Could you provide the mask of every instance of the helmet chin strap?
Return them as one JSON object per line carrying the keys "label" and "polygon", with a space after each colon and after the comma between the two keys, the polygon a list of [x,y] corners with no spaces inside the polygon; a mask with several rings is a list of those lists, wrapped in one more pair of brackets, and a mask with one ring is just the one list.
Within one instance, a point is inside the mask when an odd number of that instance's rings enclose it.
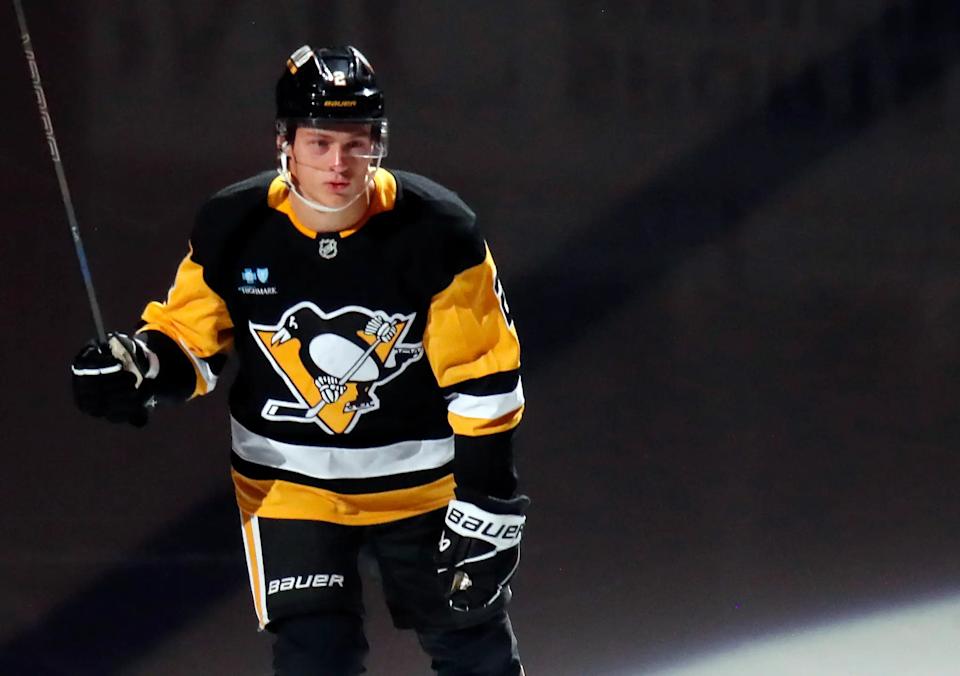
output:
{"label": "helmet chin strap", "polygon": [[283,142],[279,156],[280,166],[278,172],[282,180],[293,193],[308,206],[316,211],[323,213],[338,213],[350,208],[361,196],[365,194],[374,174],[381,164],[382,155],[377,157],[376,165],[367,168],[367,180],[364,186],[350,201],[340,207],[329,207],[306,197],[298,188],[289,170],[286,149],[289,143]]}

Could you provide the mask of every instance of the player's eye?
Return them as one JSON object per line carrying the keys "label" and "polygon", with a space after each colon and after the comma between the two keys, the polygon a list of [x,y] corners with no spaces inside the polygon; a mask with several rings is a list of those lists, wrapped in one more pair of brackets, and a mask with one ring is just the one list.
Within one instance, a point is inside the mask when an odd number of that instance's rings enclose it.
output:
{"label": "player's eye", "polygon": [[370,142],[363,139],[359,139],[348,142],[345,147],[347,152],[353,155],[358,155],[362,156],[370,153]]}

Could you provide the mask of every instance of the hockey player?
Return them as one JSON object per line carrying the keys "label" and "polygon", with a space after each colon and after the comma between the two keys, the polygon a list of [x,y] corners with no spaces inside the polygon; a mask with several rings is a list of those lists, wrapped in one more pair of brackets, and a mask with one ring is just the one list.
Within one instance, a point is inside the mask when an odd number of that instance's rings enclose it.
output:
{"label": "hockey player", "polygon": [[389,145],[383,98],[370,63],[353,47],[315,50],[305,45],[290,56],[276,89],[277,171],[267,171],[220,191],[202,206],[166,301],[148,303],[136,334],[110,333],[107,343],[90,343],[72,362],[75,399],[82,412],[142,426],[155,403],[184,401],[211,391],[229,353],[235,355],[239,368],[230,392],[232,476],[240,512],[253,600],[260,626],[273,633],[276,674],[360,674],[368,647],[363,633],[358,551],[365,546],[378,561],[384,593],[396,627],[414,629],[438,674],[522,674],[513,632],[506,612],[529,500],[518,493],[511,438],[524,410],[518,339],[491,254],[475,224],[474,214],[454,193],[419,175],[380,167]]}

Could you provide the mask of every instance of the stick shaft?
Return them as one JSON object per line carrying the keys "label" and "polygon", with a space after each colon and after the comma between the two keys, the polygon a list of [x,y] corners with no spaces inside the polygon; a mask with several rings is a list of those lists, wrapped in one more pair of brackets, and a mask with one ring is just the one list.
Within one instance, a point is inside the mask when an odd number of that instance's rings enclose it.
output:
{"label": "stick shaft", "polygon": [[[372,353],[382,342],[381,338],[377,338],[374,343],[370,345],[361,357],[359,357],[349,370],[338,380],[338,385],[344,385],[356,372],[365,361],[369,358]],[[321,398],[318,404],[308,410],[305,417],[312,418],[316,416],[325,406],[326,402]]]}
{"label": "stick shaft", "polygon": [[45,134],[48,143],[77,256],[98,338],[102,342],[106,342],[105,332],[88,262],[83,245],[73,204],[55,136],[53,126],[32,45],[21,0],[13,0],[21,35],[21,39]]}

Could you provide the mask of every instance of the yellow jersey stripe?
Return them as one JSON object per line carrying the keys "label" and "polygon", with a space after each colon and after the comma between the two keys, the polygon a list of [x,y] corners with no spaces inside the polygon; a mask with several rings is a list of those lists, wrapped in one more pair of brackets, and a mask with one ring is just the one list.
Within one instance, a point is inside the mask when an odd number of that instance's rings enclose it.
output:
{"label": "yellow jersey stripe", "polygon": [[243,537],[247,559],[249,576],[255,609],[261,629],[265,627],[269,620],[266,614],[263,563],[260,551],[259,529],[256,516],[241,511],[241,517]]}
{"label": "yellow jersey stripe", "polygon": [[423,344],[430,364],[439,385],[444,388],[495,373],[518,369],[520,365],[520,345],[515,328],[508,324],[495,291],[496,267],[488,247],[484,261],[457,274],[447,288],[432,298],[423,339]]}
{"label": "yellow jersey stripe", "polygon": [[243,512],[266,518],[315,520],[353,526],[379,524],[414,516],[445,507],[454,496],[454,481],[452,473],[428,484],[410,488],[364,494],[342,494],[328,490],[282,480],[253,480],[231,469],[238,505]]}
{"label": "yellow jersey stripe", "polygon": [[492,420],[462,416],[452,412],[448,413],[448,421],[455,434],[473,437],[482,436],[507,431],[516,427],[522,418],[524,406],[511,412]]}
{"label": "yellow jersey stripe", "polygon": [[165,302],[149,302],[141,316],[145,324],[139,331],[158,330],[174,340],[189,356],[197,374],[197,384],[193,396],[205,394],[211,389],[212,383],[197,361],[229,350],[233,343],[233,324],[224,300],[207,285],[203,277],[203,268],[193,260],[191,250],[179,265],[173,285],[170,289]]}

